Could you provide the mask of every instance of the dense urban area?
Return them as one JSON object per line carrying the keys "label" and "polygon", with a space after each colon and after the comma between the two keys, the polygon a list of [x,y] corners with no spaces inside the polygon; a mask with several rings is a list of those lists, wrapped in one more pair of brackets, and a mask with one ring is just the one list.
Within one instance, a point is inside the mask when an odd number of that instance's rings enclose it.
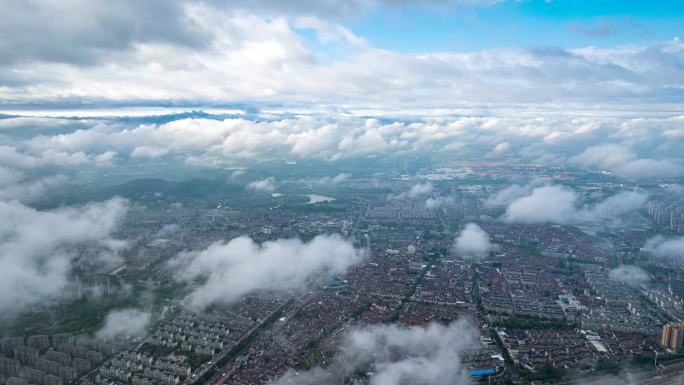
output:
{"label": "dense urban area", "polygon": [[[77,260],[70,285],[49,302],[6,320],[0,345],[0,383],[8,385],[221,384],[365,384],[373,380],[377,367],[428,353],[427,360],[449,359],[436,342],[409,348],[388,347],[388,355],[350,367],[339,357],[359,347],[349,346],[349,333],[371,327],[397,327],[381,339],[391,346],[394,331],[432,329],[446,341],[454,337],[462,342],[453,366],[472,382],[513,384],[570,383],[582,384],[665,383],[684,370],[681,352],[684,341],[684,272],[677,260],[648,246],[656,235],[675,236],[684,232],[684,196],[677,185],[639,183],[603,173],[512,162],[483,161],[420,165],[409,171],[348,173],[312,178],[265,178],[266,187],[240,182],[245,170],[225,170],[225,182],[207,178],[182,180],[136,179],[99,190],[71,192],[64,200],[122,197],[130,206],[114,237],[127,242],[116,263],[95,263],[87,257]],[[182,257],[243,241],[260,253],[284,239],[297,240],[300,253],[331,253],[325,247],[306,249],[322,239],[352,245],[357,259],[341,268],[315,269],[297,285],[264,284],[264,279],[278,280],[278,274],[258,276],[245,269],[242,276],[186,275]],[[514,220],[511,200],[560,185],[576,194],[583,207],[562,222]],[[121,319],[123,329],[111,334],[97,332],[110,309],[142,309]],[[216,278],[226,284],[215,297],[199,291]],[[625,195],[641,199],[636,207],[614,201]],[[127,325],[133,317],[143,317],[142,326]],[[266,256],[275,259],[282,257],[277,250]],[[96,252],[85,247],[83,255]]]}

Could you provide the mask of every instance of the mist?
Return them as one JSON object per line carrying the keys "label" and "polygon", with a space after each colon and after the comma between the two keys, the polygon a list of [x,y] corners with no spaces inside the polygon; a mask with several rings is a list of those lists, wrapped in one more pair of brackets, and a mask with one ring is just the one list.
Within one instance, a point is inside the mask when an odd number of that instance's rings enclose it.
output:
{"label": "mist", "polygon": [[[79,257],[78,247],[86,244],[98,246],[105,251],[109,250],[115,252],[126,244],[112,239],[111,234],[125,214],[127,207],[126,201],[117,198],[102,203],[93,203],[85,206],[65,208],[48,211],[39,211],[17,202],[0,202],[0,215],[3,219],[0,223],[0,290],[3,294],[0,298],[0,310],[4,313],[16,313],[56,296],[68,285],[73,262]],[[111,259],[114,254],[105,252],[99,255]]]}
{"label": "mist", "polygon": [[102,339],[109,339],[145,336],[151,323],[151,314],[147,311],[130,308],[128,309],[113,310],[107,314],[103,327],[97,331],[96,336]]}
{"label": "mist", "polygon": [[476,346],[476,331],[468,320],[458,320],[447,326],[435,323],[422,327],[418,326],[408,327],[393,325],[373,325],[354,328],[345,334],[338,352],[329,368],[325,369],[319,368],[300,373],[290,371],[273,384],[278,385],[293,384],[310,385],[338,382],[354,373],[363,372],[372,372],[369,385],[390,385],[407,384],[426,385],[465,384],[470,382],[467,367],[461,363],[463,352]]}
{"label": "mist", "polygon": [[608,272],[608,276],[611,280],[623,283],[631,287],[638,287],[650,281],[650,277],[648,273],[642,269],[636,266],[624,265],[613,269]]}

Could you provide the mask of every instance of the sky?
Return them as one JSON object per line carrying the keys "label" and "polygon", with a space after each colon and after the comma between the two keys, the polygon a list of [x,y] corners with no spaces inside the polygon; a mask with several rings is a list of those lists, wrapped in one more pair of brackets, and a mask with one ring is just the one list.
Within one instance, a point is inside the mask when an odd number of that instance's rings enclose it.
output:
{"label": "sky", "polygon": [[[0,200],[38,201],[68,181],[109,173],[124,175],[152,164],[212,168],[248,167],[255,162],[267,160],[340,162],[394,156],[497,160],[512,159],[543,165],[558,165],[608,173],[622,178],[677,183],[684,174],[684,46],[684,3],[675,1],[485,0],[203,0],[129,0],[95,1],[3,0],[0,21]],[[248,182],[254,187],[276,189],[278,181],[264,176]],[[568,193],[569,223],[589,214],[576,211]]]}
{"label": "sky", "polygon": [[413,7],[397,10],[384,7],[373,10],[350,23],[350,29],[356,34],[366,37],[375,47],[405,52],[456,51],[519,47],[552,47],[573,48],[586,46],[605,47],[624,45],[657,43],[681,36],[682,30],[681,21],[684,14],[684,4],[676,1],[617,1],[613,0],[597,1],[563,0],[542,1],[509,1],[431,7]]}
{"label": "sky", "polygon": [[289,1],[183,0],[178,2],[118,0],[106,2],[68,0],[57,3],[45,0],[4,0],[1,6],[4,16],[0,22],[0,110],[145,106],[264,107],[283,106],[289,109],[335,109],[476,108],[498,109],[529,104],[537,110],[544,108],[583,110],[604,106],[627,111],[678,111],[684,96],[684,44],[681,40],[684,5],[678,1],[482,0],[303,0]]}

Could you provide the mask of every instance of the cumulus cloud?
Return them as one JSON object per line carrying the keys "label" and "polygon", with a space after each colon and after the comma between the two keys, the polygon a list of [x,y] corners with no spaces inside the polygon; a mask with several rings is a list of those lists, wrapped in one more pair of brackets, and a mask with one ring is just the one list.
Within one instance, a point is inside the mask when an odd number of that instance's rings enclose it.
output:
{"label": "cumulus cloud", "polygon": [[674,177],[684,174],[684,167],[670,160],[660,159],[660,160],[644,158],[645,159],[637,159],[637,155],[631,149],[621,145],[609,143],[590,147],[580,154],[572,158],[571,161],[580,165],[591,168],[598,168],[611,171],[619,175],[637,179],[642,178],[665,177],[665,178]]}
{"label": "cumulus cloud", "polygon": [[423,198],[428,195],[431,194],[435,187],[429,182],[424,183],[419,183],[412,186],[409,191],[399,194],[389,196],[388,199],[412,199]]}
{"label": "cumulus cloud", "polygon": [[155,147],[149,146],[139,146],[134,148],[134,149],[131,153],[131,157],[152,158],[157,158],[167,154],[169,150],[166,148]]}
{"label": "cumulus cloud", "polygon": [[684,257],[684,236],[671,238],[666,238],[660,235],[658,235],[648,240],[644,246],[644,250],[658,256],[671,257]]}
{"label": "cumulus cloud", "polygon": [[494,207],[505,206],[518,199],[531,194],[532,190],[537,187],[540,187],[547,183],[544,179],[536,179],[525,185],[514,184],[503,189],[485,200],[485,206],[490,207]]}
{"label": "cumulus cloud", "polygon": [[519,198],[511,202],[507,208],[504,217],[505,221],[509,222],[532,223],[567,223],[573,218],[576,211],[576,204],[577,198],[575,193],[563,187],[548,185],[549,186],[540,187],[533,189],[530,195]]}
{"label": "cumulus cloud", "polygon": [[636,266],[627,265],[623,265],[613,269],[608,272],[609,279],[620,282],[632,287],[638,287],[650,281],[650,277],[648,273],[642,269]]}
{"label": "cumulus cloud", "polygon": [[103,166],[110,166],[116,155],[113,151],[107,150],[101,153],[94,151],[90,153],[86,153],[80,150],[70,151],[58,150],[57,148],[63,146],[45,146],[39,149],[19,149],[25,142],[20,143],[11,143],[14,145],[6,145],[0,144],[0,162],[4,167],[16,170],[26,170],[42,168],[47,169],[55,167],[75,169],[84,165]]}
{"label": "cumulus cloud", "polygon": [[57,295],[68,284],[72,261],[79,257],[77,246],[85,244],[98,245],[104,249],[119,249],[123,244],[112,239],[111,234],[123,216],[126,210],[126,203],[118,198],[102,203],[95,203],[82,207],[65,208],[49,211],[39,211],[16,202],[0,202],[0,246],[0,290],[3,294],[0,298],[0,310],[4,313],[15,313]]}
{"label": "cumulus cloud", "polygon": [[230,179],[234,179],[246,174],[246,170],[244,169],[238,169],[234,171],[233,171],[230,176]]}
{"label": "cumulus cloud", "polygon": [[592,206],[578,207],[578,195],[573,191],[561,186],[551,185],[546,185],[541,187],[534,188],[530,194],[511,201],[508,205],[503,218],[506,222],[517,223],[553,223],[562,224],[596,222],[604,220],[610,220],[615,221],[620,216],[643,207],[646,202],[648,195],[644,193],[632,191],[620,192]]}
{"label": "cumulus cloud", "polygon": [[22,173],[10,169],[5,167],[0,166],[0,186],[4,186],[15,183],[23,179]]}
{"label": "cumulus cloud", "polygon": [[469,383],[468,368],[461,363],[465,351],[476,346],[475,331],[468,321],[460,320],[445,326],[438,324],[430,324],[426,327],[405,327],[394,325],[375,325],[356,328],[347,333],[344,337],[341,346],[330,367],[325,370],[320,368],[300,373],[291,371],[276,381],[276,385],[295,384],[310,385],[328,383],[337,383],[342,379],[360,371],[371,373],[369,385],[393,385],[406,383],[428,385],[454,384]]}
{"label": "cumulus cloud", "polygon": [[496,153],[502,153],[508,151],[511,147],[510,143],[504,142],[503,142],[496,145],[493,151]]}
{"label": "cumulus cloud", "polygon": [[257,244],[248,237],[239,237],[227,242],[216,242],[204,250],[184,252],[171,261],[171,266],[178,269],[177,280],[187,282],[200,282],[199,286],[185,299],[191,308],[202,309],[214,303],[229,303],[248,293],[259,290],[279,289],[293,289],[301,287],[310,279],[322,274],[332,274],[341,273],[362,259],[362,252],[354,248],[352,244],[336,235],[319,235],[306,244],[298,239],[284,239]]}
{"label": "cumulus cloud", "polygon": [[407,196],[410,198],[416,198],[429,194],[433,191],[434,188],[432,184],[428,182],[429,183],[420,183],[413,186],[412,187],[409,191]]}
{"label": "cumulus cloud", "polygon": [[32,203],[43,197],[47,196],[49,191],[57,188],[64,183],[68,179],[62,175],[55,175],[53,176],[43,177],[31,179],[23,179],[12,183],[4,184],[0,183],[0,200],[18,201],[24,203]]}
{"label": "cumulus cloud", "polygon": [[[121,0],[114,3],[99,4],[81,0],[66,0],[63,7],[53,7],[49,1],[41,0],[21,1],[9,0],[4,3],[3,11],[6,16],[0,23],[0,32],[4,36],[12,32],[12,39],[4,39],[0,49],[0,62],[44,61],[80,65],[95,64],[109,57],[108,52],[118,52],[130,50],[135,46],[148,44],[176,46],[180,49],[202,51],[208,49],[202,41],[211,37],[193,13],[200,1],[182,0],[170,2],[162,0],[151,0],[144,3],[133,0]],[[300,0],[287,2],[268,0],[236,1],[221,0],[203,1],[218,13],[257,13],[267,17],[278,15],[299,16],[303,14],[334,18],[351,16],[378,6],[389,6],[398,8],[411,5],[491,4],[496,1],[456,0],[418,0],[406,1],[378,0],[350,0],[320,1]],[[85,14],[92,22],[82,22]]]}
{"label": "cumulus cloud", "polygon": [[576,213],[574,221],[579,222],[592,222],[611,219],[624,214],[644,207],[649,195],[643,192],[631,191],[620,192],[602,201],[591,207],[581,209]]}
{"label": "cumulus cloud", "polygon": [[684,167],[669,160],[643,159],[637,159],[622,165],[614,169],[615,173],[626,177],[638,179],[639,178],[665,177],[664,178],[676,177],[684,174]]}
{"label": "cumulus cloud", "polygon": [[455,243],[455,248],[458,253],[464,256],[480,258],[485,256],[495,248],[490,242],[488,234],[476,224],[472,223],[468,223],[458,236]]}
{"label": "cumulus cloud", "polygon": [[507,154],[511,149],[511,144],[507,142],[497,143],[493,150],[486,154],[485,153],[485,157],[491,158],[495,158],[503,156]]}
{"label": "cumulus cloud", "polygon": [[580,154],[572,158],[571,161],[577,164],[587,167],[597,167],[609,170],[621,166],[637,157],[631,149],[621,145],[608,143],[608,144],[597,145],[588,148]]}
{"label": "cumulus cloud", "polygon": [[151,322],[151,315],[149,312],[137,309],[130,308],[126,309],[114,310],[108,313],[103,326],[96,334],[98,338],[110,340],[121,337],[134,337],[143,336],[146,334]]}
{"label": "cumulus cloud", "polygon": [[44,196],[50,188],[57,186],[63,182],[65,178],[60,175],[34,178],[30,179],[23,172],[0,166],[0,200],[15,200],[24,203],[30,203]]}
{"label": "cumulus cloud", "polygon": [[451,197],[445,196],[436,196],[432,197],[426,198],[425,205],[427,208],[431,209],[440,208],[438,207],[453,205],[454,201],[455,200]]}
{"label": "cumulus cloud", "polygon": [[271,192],[275,190],[276,181],[274,177],[269,177],[264,179],[251,182],[247,185],[247,188],[258,191]]}
{"label": "cumulus cloud", "polygon": [[350,179],[352,175],[348,173],[341,173],[331,177],[324,177],[314,180],[314,184],[321,186],[330,187],[334,187]]}

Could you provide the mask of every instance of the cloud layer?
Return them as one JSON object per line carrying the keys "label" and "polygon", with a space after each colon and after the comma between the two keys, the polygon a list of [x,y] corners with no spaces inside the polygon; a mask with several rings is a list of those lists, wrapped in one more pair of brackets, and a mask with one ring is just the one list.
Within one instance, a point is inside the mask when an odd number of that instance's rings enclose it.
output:
{"label": "cloud layer", "polygon": [[[35,172],[78,170],[88,166],[104,170],[113,166],[153,161],[181,162],[193,166],[216,167],[268,159],[318,159],[330,161],[378,156],[403,156],[460,157],[462,149],[501,159],[520,158],[528,162],[558,164],[568,161],[569,165],[605,168],[624,176],[649,178],[677,176],[683,162],[679,148],[684,145],[684,118],[678,116],[651,119],[557,116],[539,115],[533,118],[512,115],[502,116],[467,116],[453,117],[448,114],[422,117],[364,118],[340,114],[321,114],[313,112],[307,115],[265,114],[261,117],[201,118],[181,118],[160,123],[136,124],[121,120],[83,118],[65,123],[63,119],[8,118],[0,120],[0,196],[4,185],[24,185],[23,190],[31,188]],[[507,151],[495,154],[489,150],[502,142],[511,143]],[[608,141],[635,143],[629,146],[615,144],[595,145]],[[5,188],[4,196],[18,196],[17,191]],[[330,183],[340,183],[339,179],[331,178]],[[427,188],[428,184],[415,187]]]}
{"label": "cloud layer", "polygon": [[171,266],[178,270],[177,280],[188,282],[199,281],[199,285],[186,299],[187,304],[192,308],[201,310],[212,304],[224,304],[233,302],[245,294],[259,290],[285,290],[303,287],[308,280],[322,274],[332,274],[341,273],[351,266],[361,261],[362,253],[354,248],[352,244],[336,235],[319,235],[309,242],[305,243],[297,239],[284,239],[257,244],[248,237],[239,237],[227,242],[218,242],[201,251],[183,252],[171,262]]}

